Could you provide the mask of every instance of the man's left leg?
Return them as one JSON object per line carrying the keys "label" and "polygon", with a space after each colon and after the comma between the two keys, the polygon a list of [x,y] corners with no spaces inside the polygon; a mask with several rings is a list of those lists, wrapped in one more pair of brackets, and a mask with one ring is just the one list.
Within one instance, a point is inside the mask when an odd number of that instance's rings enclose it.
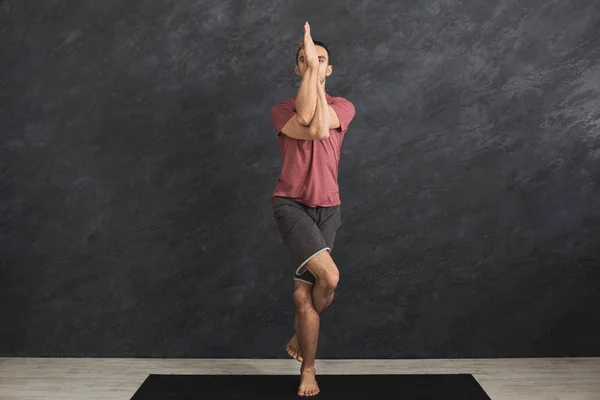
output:
{"label": "man's left leg", "polygon": [[334,297],[334,291],[323,301],[317,301],[315,305],[313,298],[313,284],[300,280],[294,280],[294,293],[293,295],[295,308],[294,329],[295,333],[288,343],[286,347],[288,354],[300,362],[303,361],[301,349],[298,340],[298,335],[299,329],[298,325],[301,318],[298,315],[299,309],[303,309],[309,305],[312,307],[319,316],[331,303]]}
{"label": "man's left leg", "polygon": [[[329,250],[324,250],[320,253],[315,255],[315,259],[311,260],[311,264],[315,261],[322,263],[331,264],[331,269],[337,269],[332,259],[330,254],[333,249],[337,231],[341,225],[341,209],[339,205],[332,207],[322,207],[316,210],[315,221]],[[323,293],[323,297],[318,295],[322,288],[315,288],[316,278],[314,274],[307,269],[304,273],[295,276],[295,283],[294,290],[310,291],[313,301],[313,307],[319,316],[332,302],[334,298],[334,291]],[[294,329],[295,333],[286,346],[288,354],[300,362],[302,362],[303,358],[298,336],[299,329],[298,325],[299,319],[296,311],[294,321]],[[299,281],[303,285],[298,285]],[[306,296],[307,292],[302,294]]]}

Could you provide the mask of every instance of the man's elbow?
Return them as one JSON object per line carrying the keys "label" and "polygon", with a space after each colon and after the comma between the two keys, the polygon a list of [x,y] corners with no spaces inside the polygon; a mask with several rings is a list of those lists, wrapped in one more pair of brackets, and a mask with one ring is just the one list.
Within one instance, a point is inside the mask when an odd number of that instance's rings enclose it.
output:
{"label": "man's elbow", "polygon": [[316,140],[324,140],[329,138],[329,131],[325,129],[322,130],[318,132],[317,132],[316,136]]}
{"label": "man's elbow", "polygon": [[301,114],[296,114],[296,118],[299,124],[305,126],[310,126],[311,120],[310,120],[305,116]]}
{"label": "man's elbow", "polygon": [[327,129],[315,127],[314,124],[307,127],[309,128],[310,136],[313,140],[323,140],[329,138],[329,133]]}

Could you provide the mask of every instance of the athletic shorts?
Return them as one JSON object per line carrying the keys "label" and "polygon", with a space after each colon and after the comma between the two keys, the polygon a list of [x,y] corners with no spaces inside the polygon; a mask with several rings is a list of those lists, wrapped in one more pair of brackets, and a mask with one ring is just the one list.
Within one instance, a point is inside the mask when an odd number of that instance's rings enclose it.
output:
{"label": "athletic shorts", "polygon": [[341,205],[326,207],[310,207],[290,198],[275,196],[272,200],[273,215],[284,243],[287,249],[294,268],[294,279],[313,284],[317,281],[305,264],[314,256],[320,252],[326,250],[332,252],[337,231],[341,225]]}

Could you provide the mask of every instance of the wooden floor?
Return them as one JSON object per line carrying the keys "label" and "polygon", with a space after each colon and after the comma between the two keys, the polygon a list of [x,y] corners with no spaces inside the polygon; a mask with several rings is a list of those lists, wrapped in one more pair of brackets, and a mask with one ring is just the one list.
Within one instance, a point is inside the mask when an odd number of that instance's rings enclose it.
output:
{"label": "wooden floor", "polygon": [[[0,358],[0,400],[23,399],[84,399],[121,400],[130,399],[148,375],[152,373],[173,374],[299,374],[299,363],[294,360],[208,359],[161,359],[35,358]],[[426,374],[471,373],[493,400],[530,400],[534,399],[555,400],[600,400],[600,358],[536,358],[532,359],[475,359],[405,360],[317,360],[317,374]]]}

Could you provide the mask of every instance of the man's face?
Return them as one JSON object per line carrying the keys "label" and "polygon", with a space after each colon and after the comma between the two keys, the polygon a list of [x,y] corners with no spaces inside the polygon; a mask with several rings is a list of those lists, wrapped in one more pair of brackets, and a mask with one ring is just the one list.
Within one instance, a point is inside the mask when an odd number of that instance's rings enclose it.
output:
{"label": "man's face", "polygon": [[[316,49],[319,59],[319,68],[318,79],[320,83],[323,83],[328,76],[332,74],[332,67],[329,63],[328,55],[326,49],[320,46],[316,45]],[[295,72],[301,79],[308,67],[305,60],[304,51],[303,47],[298,54],[297,64],[295,67]]]}

